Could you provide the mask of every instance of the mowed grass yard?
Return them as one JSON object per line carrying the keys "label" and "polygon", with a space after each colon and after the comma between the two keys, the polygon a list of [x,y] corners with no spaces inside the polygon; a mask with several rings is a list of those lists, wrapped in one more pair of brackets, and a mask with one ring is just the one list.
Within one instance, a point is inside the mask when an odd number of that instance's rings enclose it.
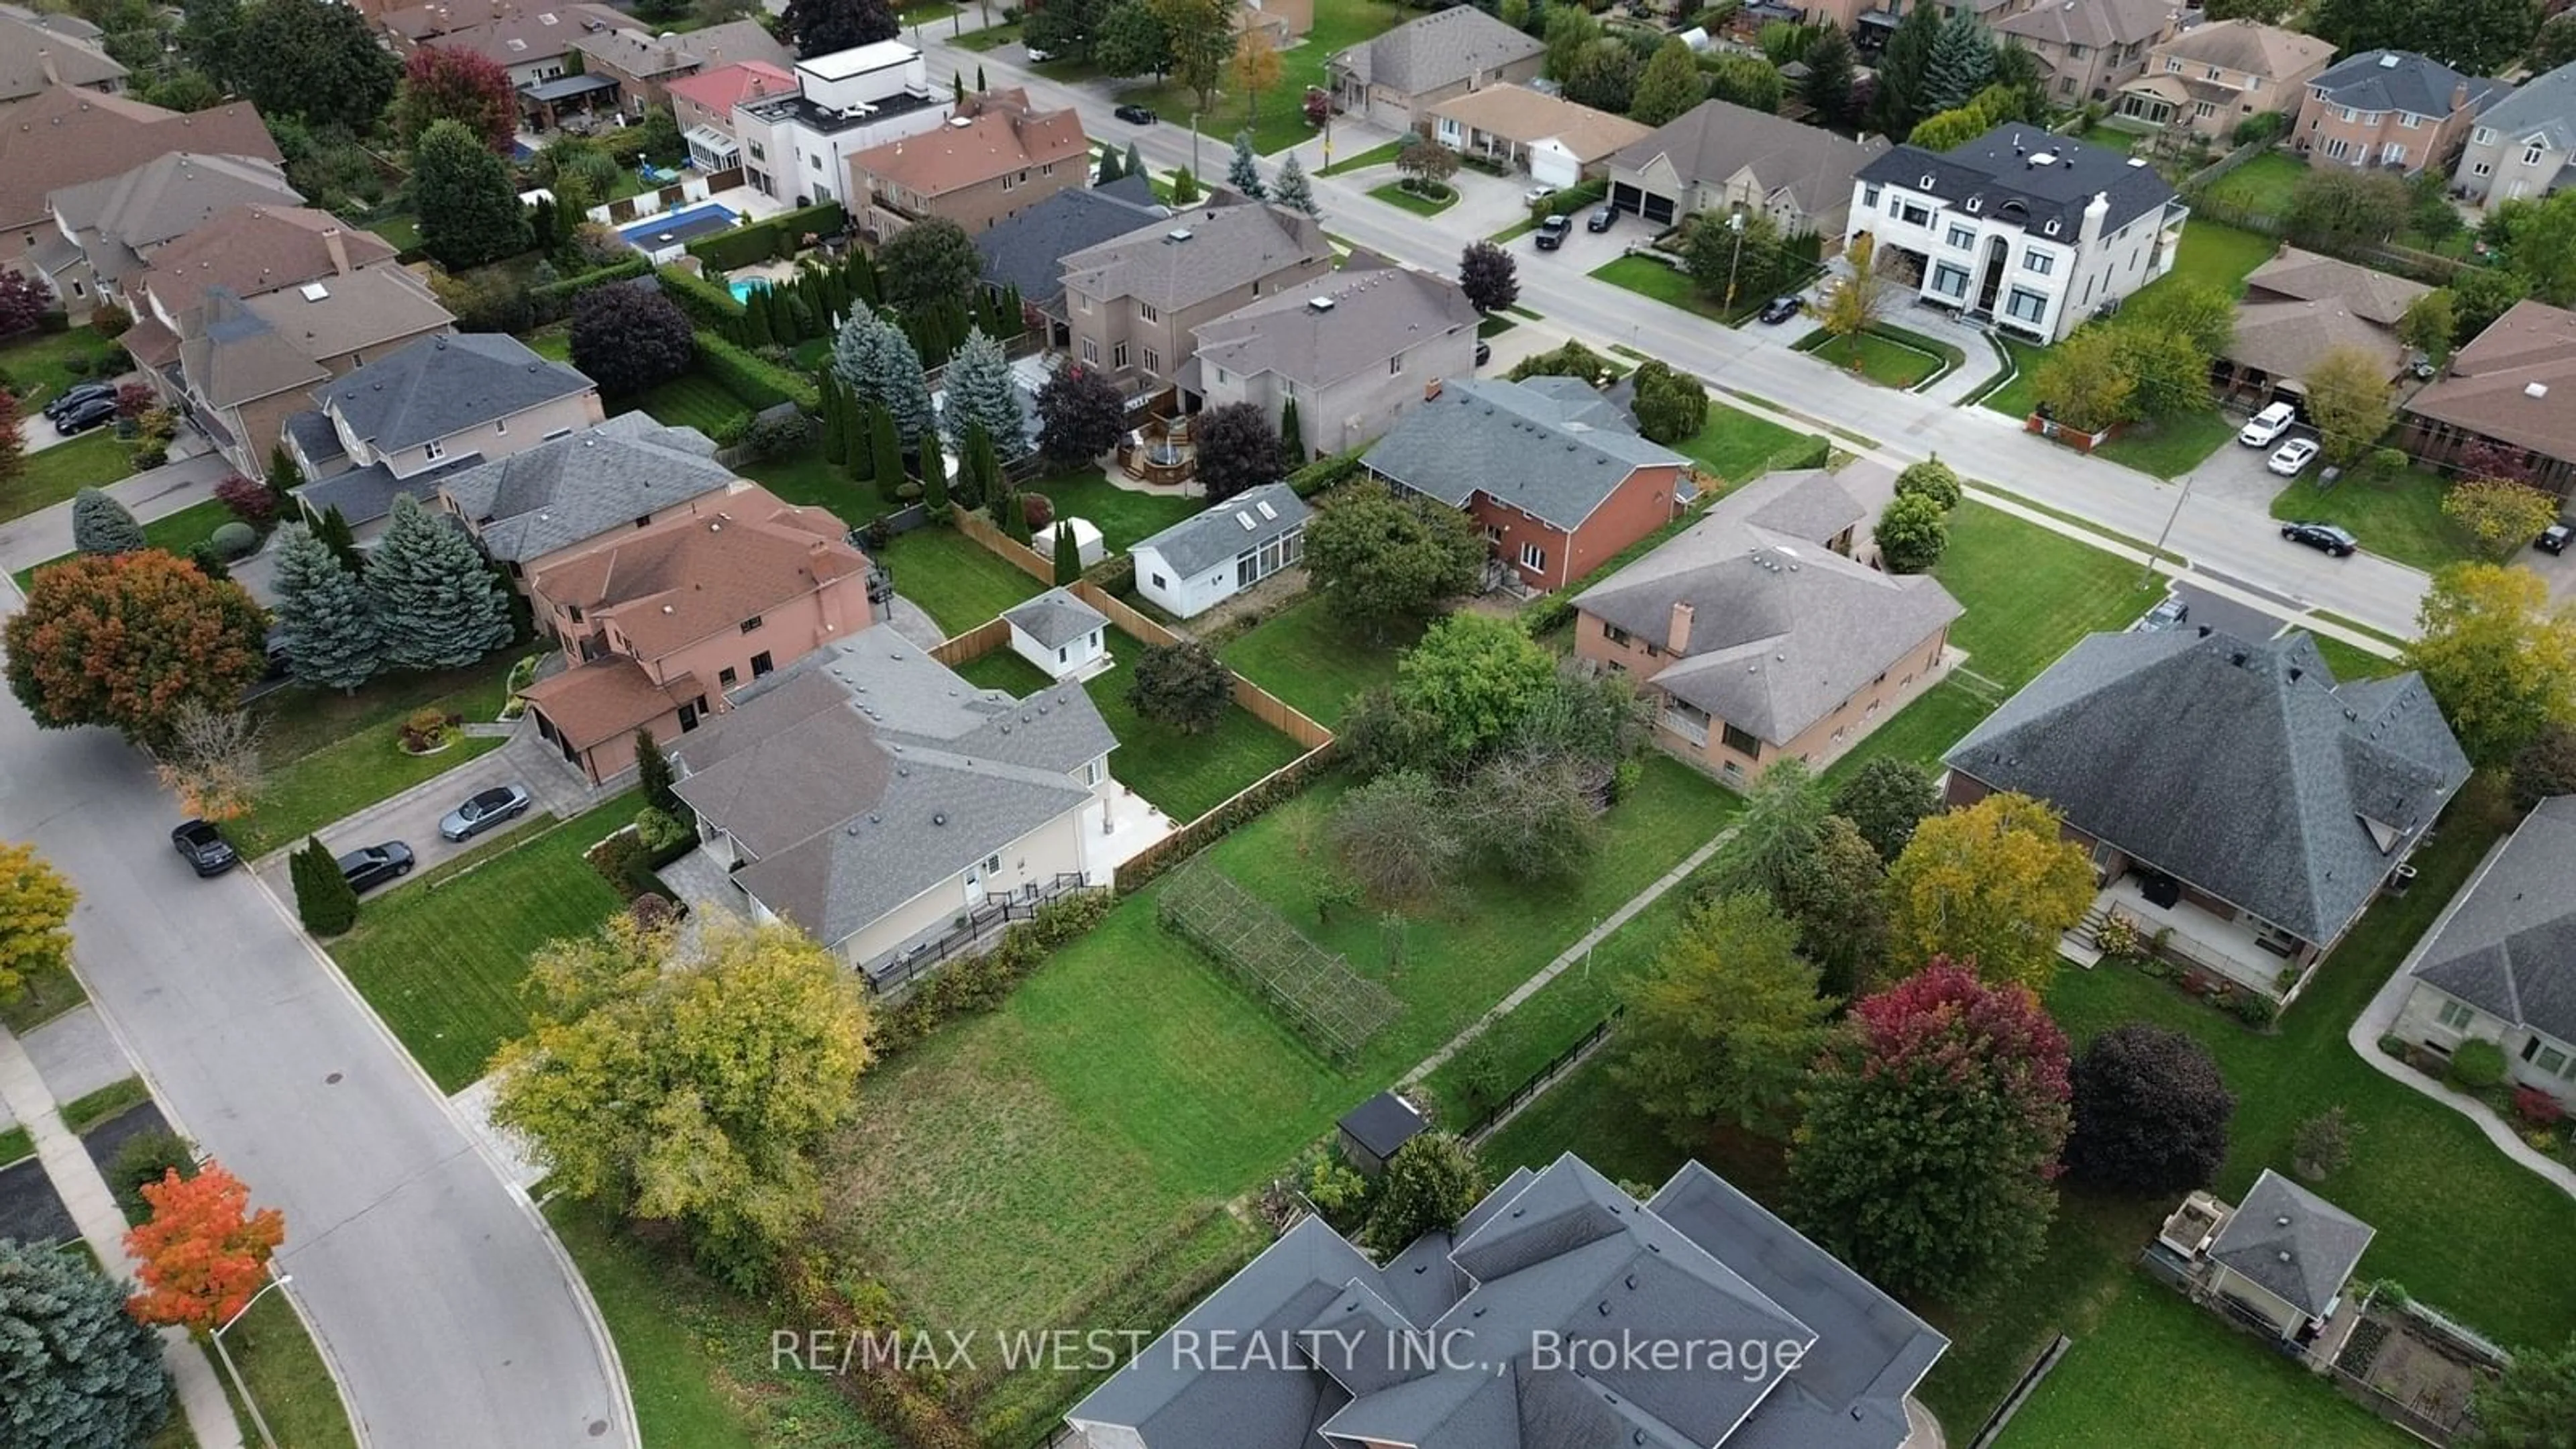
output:
{"label": "mowed grass yard", "polygon": [[1207,508],[1206,500],[1120,488],[1098,469],[1039,479],[1021,491],[1046,495],[1058,516],[1084,519],[1100,529],[1105,547],[1113,554],[1129,551],[1134,544]]}
{"label": "mowed grass yard", "polygon": [[1590,277],[1691,312],[1712,321],[1724,322],[1724,313],[1717,303],[1704,296],[1688,274],[1648,255],[1624,255],[1591,270]]}
{"label": "mowed grass yard", "polygon": [[951,527],[923,527],[893,538],[877,559],[889,568],[896,591],[930,614],[946,636],[953,637],[994,618],[1006,610],[1045,591],[1043,584]]}
{"label": "mowed grass yard", "polygon": [[1418,638],[1418,627],[1395,627],[1385,639],[1371,639],[1334,619],[1319,598],[1308,594],[1223,646],[1219,655],[1237,671],[1327,727],[1337,724],[1351,704],[1371,689],[1394,682],[1397,656]]}
{"label": "mowed grass yard", "polygon": [[639,798],[630,792],[553,826],[524,827],[501,841],[497,854],[479,854],[365,899],[356,928],[327,945],[352,982],[443,1091],[453,1093],[481,1077],[500,1043],[525,1031],[528,1019],[521,989],[529,956],[546,941],[593,932],[623,906],[620,897],[583,857],[588,848],[634,819]]}
{"label": "mowed grass yard", "polygon": [[1814,453],[1817,439],[1712,399],[1704,426],[1696,435],[1677,444],[1675,449],[1693,459],[1703,470],[1717,474],[1731,484],[1740,483]]}
{"label": "mowed grass yard", "polygon": [[1884,386],[1908,390],[1942,369],[1944,359],[1936,354],[1873,332],[1856,333],[1837,339],[1820,328],[1795,344],[1793,348]]}
{"label": "mowed grass yard", "polygon": [[[23,472],[4,490],[0,490],[0,521],[6,521],[68,501],[83,488],[106,486],[134,473],[127,443],[115,437],[112,428],[100,428],[23,457]],[[39,417],[24,427],[50,429],[52,424]]]}
{"label": "mowed grass yard", "polygon": [[[1250,130],[1256,151],[1266,156],[1314,137],[1319,131],[1304,119],[1301,103],[1305,89],[1325,85],[1325,64],[1333,54],[1373,38],[1413,15],[1384,0],[1316,0],[1312,28],[1300,43],[1279,51],[1279,80],[1268,89],[1250,98],[1233,89],[1230,79],[1220,88],[1211,107],[1198,120],[1198,128],[1212,147],[1209,177],[1222,174],[1225,147],[1239,130]],[[1175,80],[1122,86],[1116,94],[1119,102],[1140,104],[1157,111],[1165,123],[1186,125],[1196,105],[1195,93]],[[1096,68],[1080,61],[1060,60],[1032,66],[1037,73],[1063,82],[1096,76]],[[1107,138],[1124,149],[1125,134]]]}
{"label": "mowed grass yard", "polygon": [[2142,592],[2137,567],[2104,551],[1974,501],[1964,501],[1950,514],[1950,544],[1933,574],[1965,609],[1952,628],[1951,641],[1970,655],[1964,667],[2010,691],[2028,682],[2088,633],[2124,628],[2160,596],[2161,582]]}
{"label": "mowed grass yard", "polygon": [[2472,539],[2441,510],[2450,486],[2437,474],[2419,467],[2390,472],[2367,463],[2348,472],[2331,487],[2320,486],[2320,469],[2311,469],[2274,497],[2269,510],[2275,519],[2337,523],[2352,532],[2363,548],[2428,571],[2481,556]]}
{"label": "mowed grass yard", "polygon": [[[142,524],[146,545],[185,557],[197,545],[207,541],[217,527],[234,520],[234,514],[220,501],[208,499]],[[73,555],[66,554],[16,572],[14,577],[22,592],[27,588],[36,570],[64,561]]]}

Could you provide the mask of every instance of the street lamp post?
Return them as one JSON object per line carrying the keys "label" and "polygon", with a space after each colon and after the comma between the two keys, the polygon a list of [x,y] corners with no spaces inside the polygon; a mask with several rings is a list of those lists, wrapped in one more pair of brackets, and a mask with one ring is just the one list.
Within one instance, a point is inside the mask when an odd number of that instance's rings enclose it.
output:
{"label": "street lamp post", "polygon": [[1190,123],[1192,138],[1192,160],[1191,173],[1194,181],[1203,181],[1203,175],[1200,148],[1200,134],[1199,127],[1200,111],[1194,107],[1191,113]]}
{"label": "street lamp post", "polygon": [[1745,227],[1744,213],[1739,209],[1729,214],[1729,226],[1735,238],[1730,264],[1729,281],[1722,311],[1730,313],[1737,289],[1737,276]]}
{"label": "street lamp post", "polygon": [[2187,473],[2175,504],[2144,562],[2138,588],[2142,590],[2150,587],[2155,562],[2163,553],[2165,543],[2188,498],[2194,475]]}
{"label": "street lamp post", "polygon": [[223,1334],[240,1320],[259,1299],[271,1290],[284,1287],[292,1281],[291,1273],[276,1277],[251,1296],[239,1310],[213,1331],[211,1336],[219,1358],[248,1411],[265,1449],[277,1449],[276,1441],[247,1385],[243,1380],[224,1343]]}

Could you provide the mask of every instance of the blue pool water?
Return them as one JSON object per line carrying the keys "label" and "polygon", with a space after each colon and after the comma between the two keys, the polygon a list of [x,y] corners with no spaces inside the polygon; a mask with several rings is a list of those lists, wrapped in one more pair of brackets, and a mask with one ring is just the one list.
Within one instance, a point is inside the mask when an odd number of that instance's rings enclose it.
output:
{"label": "blue pool water", "polygon": [[699,237],[730,229],[736,222],[738,214],[721,203],[705,202],[685,210],[629,225],[620,229],[620,234],[629,244],[650,249],[668,237],[671,243],[684,243]]}
{"label": "blue pool water", "polygon": [[729,289],[737,303],[747,303],[751,293],[757,290],[765,290],[769,284],[759,280],[737,280],[729,283]]}

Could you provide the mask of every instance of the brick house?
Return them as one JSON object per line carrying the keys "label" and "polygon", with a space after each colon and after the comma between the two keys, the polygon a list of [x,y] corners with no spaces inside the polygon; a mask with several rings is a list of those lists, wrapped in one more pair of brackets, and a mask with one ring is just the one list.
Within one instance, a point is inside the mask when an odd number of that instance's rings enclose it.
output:
{"label": "brick house", "polygon": [[2477,117],[2512,91],[2507,82],[2465,75],[2436,60],[2410,52],[2377,50],[2350,56],[2313,78],[2292,144],[2312,165],[2377,166],[2411,175],[2429,166],[2447,168],[2467,139]]}
{"label": "brick house", "polygon": [[1848,218],[1857,171],[1889,148],[1885,138],[1854,139],[1721,100],[1709,100],[1615,153],[1610,160],[1610,204],[1661,227],[1703,211],[1758,211],[1770,216],[1784,234],[1812,231],[1839,239]]}
{"label": "brick house", "polygon": [[2333,43],[2288,29],[2234,18],[2192,27],[2151,48],[2142,72],[2121,86],[2117,114],[2130,119],[2185,130],[2214,142],[2224,142],[2238,124],[2257,114],[2282,112],[2294,130],[2311,81],[2326,68],[2334,51]]}
{"label": "brick house", "polygon": [[2171,0],[2058,0],[2033,6],[1993,22],[1992,28],[2002,41],[2019,44],[2040,60],[2048,99],[2057,106],[2079,106],[2088,101],[2105,102],[2144,68],[2148,51],[2175,35],[2179,12]]}
{"label": "brick house", "polygon": [[349,228],[328,212],[303,207],[253,204],[225,209],[156,252],[147,270],[123,286],[132,306],[135,323],[119,340],[165,398],[175,404],[184,391],[172,371],[178,358],[181,332],[212,289],[223,288],[244,299],[394,264],[395,249],[373,233]]}
{"label": "brick house", "polygon": [[1088,185],[1090,142],[1075,110],[1033,111],[1023,89],[971,93],[942,127],[859,151],[849,157],[848,206],[862,228],[885,239],[930,216],[948,219],[973,236],[1061,192]]}
{"label": "brick house", "polygon": [[2444,466],[2456,465],[2470,448],[2483,443],[2496,445],[2521,458],[2536,484],[2565,498],[2576,492],[2576,371],[2576,313],[2527,299],[2517,304],[2453,355],[2439,377],[2400,403],[2401,443],[2417,459]]}
{"label": "brick house", "polygon": [[54,191],[47,199],[53,232],[30,257],[74,321],[84,319],[99,302],[114,301],[134,311],[125,287],[147,268],[153,255],[216,215],[237,205],[299,206],[304,198],[288,183],[279,164],[256,156],[201,155],[181,152],[158,156],[122,173]]}
{"label": "brick house", "polygon": [[1624,412],[1577,378],[1541,377],[1522,382],[1460,378],[1430,381],[1424,404],[1412,410],[1362,457],[1362,467],[1396,491],[1435,499],[1468,512],[1488,542],[1488,584],[1526,592],[1546,592],[1572,583],[1669,521],[1692,490],[1689,460],[1637,435]]}
{"label": "brick house", "polygon": [[1292,211],[1241,201],[1228,205],[1211,205],[1062,257],[1062,307],[1076,361],[1104,369],[1130,397],[1153,397],[1172,385],[1195,350],[1194,328],[1255,301],[1331,272],[1334,252],[1318,221]]}

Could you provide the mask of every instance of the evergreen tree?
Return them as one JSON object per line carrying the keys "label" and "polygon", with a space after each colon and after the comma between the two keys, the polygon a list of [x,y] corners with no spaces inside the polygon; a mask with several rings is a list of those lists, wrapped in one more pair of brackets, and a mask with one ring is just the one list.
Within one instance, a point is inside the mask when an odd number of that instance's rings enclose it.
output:
{"label": "evergreen tree", "polygon": [[943,499],[947,493],[947,464],[940,441],[934,437],[926,437],[920,441],[919,453],[920,461],[919,474],[923,489],[922,496],[926,503],[934,489]]}
{"label": "evergreen tree", "polygon": [[1310,181],[1298,158],[1292,152],[1282,164],[1271,199],[1275,204],[1311,217],[1319,216],[1319,212]]}
{"label": "evergreen tree", "polygon": [[10,1389],[0,1421],[12,1430],[10,1443],[58,1449],[121,1449],[153,1441],[169,1412],[170,1392],[157,1337],[125,1311],[126,1289],[98,1273],[85,1255],[0,1239],[0,1381]]}
{"label": "evergreen tree", "polygon": [[827,464],[844,467],[849,461],[846,426],[843,416],[846,398],[835,373],[827,369],[820,375],[819,384],[824,456]]}
{"label": "evergreen tree", "polygon": [[1124,154],[1122,165],[1124,175],[1138,177],[1150,177],[1136,142],[1131,140]]}
{"label": "evergreen tree", "polygon": [[1018,501],[1016,490],[1007,474],[997,474],[989,480],[986,508],[990,521],[1006,533],[1012,532],[1013,520],[1020,518],[1023,513]]}
{"label": "evergreen tree", "polygon": [[472,267],[526,250],[532,241],[526,211],[519,202],[508,165],[466,126],[444,119],[428,126],[413,149],[412,189],[419,214],[422,245],[429,255],[453,270]]}
{"label": "evergreen tree", "polygon": [[1053,575],[1055,584],[1060,587],[1069,585],[1079,578],[1082,571],[1078,544],[1069,518],[1059,517],[1055,522],[1055,532],[1053,548]]}
{"label": "evergreen tree", "polygon": [[[932,522],[944,522],[949,514],[951,503],[951,491],[945,464],[939,468],[931,471],[924,478],[923,504]],[[965,467],[968,460],[961,454],[961,468]]]}
{"label": "evergreen tree", "polygon": [[75,549],[83,554],[110,555],[133,552],[148,547],[148,541],[140,524],[118,499],[95,487],[86,487],[76,494],[72,509],[72,527]]}
{"label": "evergreen tree", "polygon": [[355,543],[353,530],[336,504],[328,507],[315,533],[332,551],[343,567],[354,575],[363,575],[366,559]]}
{"label": "evergreen tree", "polygon": [[1278,428],[1286,470],[1293,471],[1307,461],[1298,402],[1292,395],[1284,400]]}
{"label": "evergreen tree", "polygon": [[771,318],[770,287],[753,287],[745,301],[745,308],[741,321],[741,339],[745,346],[755,348],[775,345],[777,340]]}
{"label": "evergreen tree", "polygon": [[[882,403],[871,403],[870,410],[872,476],[880,498],[889,503],[899,502],[899,489],[906,480],[902,449],[903,445],[898,425],[891,413]],[[920,436],[936,445],[929,433]]]}
{"label": "evergreen tree", "polygon": [[891,414],[900,439],[920,438],[932,430],[935,420],[920,353],[901,330],[876,310],[856,309],[834,343],[831,367],[856,398],[880,405]]}
{"label": "evergreen tree", "polygon": [[942,423],[945,434],[962,458],[968,428],[980,425],[998,449],[1013,455],[1025,450],[1026,424],[1017,387],[1002,346],[980,329],[971,329],[946,371]]}
{"label": "evergreen tree", "polygon": [[1800,97],[1830,124],[1847,120],[1851,111],[1856,59],[1852,46],[1840,30],[1828,27],[1812,44],[1803,59],[1810,72],[1800,85]]}
{"label": "evergreen tree", "polygon": [[1994,40],[1970,9],[1963,7],[1942,25],[1925,61],[1917,99],[1925,116],[1964,107],[1989,83],[1994,71]]}
{"label": "evergreen tree", "polygon": [[1919,4],[1905,14],[1884,45],[1876,70],[1877,86],[1871,115],[1878,130],[1893,136],[1909,135],[1915,124],[1931,113],[1921,103],[1922,87],[1932,51],[1944,27],[1943,12],[1936,4]]}
{"label": "evergreen tree", "polygon": [[1011,485],[1008,494],[1008,506],[1005,510],[1001,525],[1006,533],[1016,541],[1024,545],[1032,544],[1033,534],[1027,510],[1016,487]]}
{"label": "evergreen tree", "polygon": [[1234,140],[1233,155],[1228,171],[1228,184],[1241,195],[1252,200],[1266,199],[1267,192],[1260,175],[1250,132],[1239,132]]}
{"label": "evergreen tree", "polygon": [[635,737],[635,750],[638,769],[638,788],[647,806],[677,818],[685,818],[689,812],[674,790],[674,775],[668,760],[648,728],[638,728]]}
{"label": "evergreen tree", "polygon": [[1114,149],[1104,147],[1101,153],[1095,185],[1104,187],[1122,179],[1125,174],[1120,153]]}
{"label": "evergreen tree", "polygon": [[291,508],[293,491],[304,483],[302,474],[282,441],[273,447],[266,478],[266,482],[278,511],[283,512]]}
{"label": "evergreen tree", "polygon": [[276,595],[273,611],[293,679],[309,686],[351,691],[371,678],[380,664],[374,608],[365,590],[328,545],[303,524],[293,523],[279,529],[273,585]]}
{"label": "evergreen tree", "polygon": [[468,534],[405,495],[396,498],[390,521],[367,572],[366,583],[382,631],[384,662],[398,668],[421,669],[458,668],[474,662],[512,639],[509,607]]}
{"label": "evergreen tree", "polygon": [[307,931],[317,936],[335,936],[346,932],[355,922],[358,909],[357,895],[340,870],[332,853],[315,837],[309,837],[306,846],[296,851],[290,860],[290,875],[300,920]]}
{"label": "evergreen tree", "polygon": [[998,457],[987,434],[978,426],[970,426],[964,451],[961,455],[960,489],[955,500],[959,505],[970,509],[983,506],[995,493],[1002,478]]}

